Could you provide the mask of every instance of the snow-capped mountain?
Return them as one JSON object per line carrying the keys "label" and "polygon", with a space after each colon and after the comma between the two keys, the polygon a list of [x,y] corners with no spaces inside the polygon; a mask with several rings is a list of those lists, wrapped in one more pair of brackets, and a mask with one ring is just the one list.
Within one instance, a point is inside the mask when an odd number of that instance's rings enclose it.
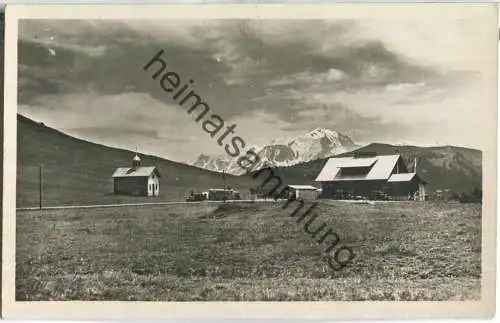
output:
{"label": "snow-capped mountain", "polygon": [[[252,170],[256,170],[265,167],[284,167],[327,157],[346,152],[359,148],[348,136],[332,130],[319,128],[294,138],[286,138],[274,140],[269,144],[262,147],[258,147],[254,146],[249,148],[257,152],[261,160],[260,163]],[[192,165],[209,170],[221,172],[224,170],[228,173],[236,175],[240,175],[246,172],[237,164],[238,158],[232,158],[228,155],[211,157],[203,154],[202,153]]]}

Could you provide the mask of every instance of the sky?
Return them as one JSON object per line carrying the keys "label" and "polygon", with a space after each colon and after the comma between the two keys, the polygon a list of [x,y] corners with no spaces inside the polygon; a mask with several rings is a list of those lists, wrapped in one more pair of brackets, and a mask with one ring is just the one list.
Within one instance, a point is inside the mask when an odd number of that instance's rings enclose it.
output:
{"label": "sky", "polygon": [[454,145],[482,149],[484,141],[477,132],[493,115],[485,113],[495,68],[491,63],[490,27],[478,17],[457,18],[452,13],[436,17],[417,16],[413,18],[312,20],[75,20],[21,20],[19,26],[18,113],[77,137],[111,146],[133,150],[191,164],[199,155],[222,155],[224,150],[180,106],[141,68],[162,48],[168,71],[179,73],[183,84],[192,79],[192,87],[225,123],[237,125],[234,131],[250,145],[264,145],[277,138],[297,136],[320,127],[338,131],[349,136],[358,144],[377,142],[424,145]]}

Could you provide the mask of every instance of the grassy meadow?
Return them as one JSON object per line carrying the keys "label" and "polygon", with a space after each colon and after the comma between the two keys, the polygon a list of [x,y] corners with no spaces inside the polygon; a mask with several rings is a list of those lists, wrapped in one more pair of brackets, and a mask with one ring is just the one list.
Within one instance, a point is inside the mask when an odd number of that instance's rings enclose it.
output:
{"label": "grassy meadow", "polygon": [[319,226],[324,220],[340,237],[341,243],[351,247],[356,255],[352,263],[339,272],[331,270],[322,255],[323,245],[318,245],[289,214],[293,209],[282,210],[280,203],[205,204],[59,210],[17,212],[16,300],[108,300],[187,301],[222,300],[228,301],[301,300],[476,300],[480,298],[481,257],[481,205],[446,202],[410,202],[358,204],[322,200],[316,209],[320,216],[312,226]]}

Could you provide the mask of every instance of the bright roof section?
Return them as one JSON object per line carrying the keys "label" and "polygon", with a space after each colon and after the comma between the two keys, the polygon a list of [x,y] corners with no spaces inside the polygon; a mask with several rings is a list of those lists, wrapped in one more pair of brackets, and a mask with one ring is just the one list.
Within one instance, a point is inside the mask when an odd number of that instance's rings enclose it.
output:
{"label": "bright roof section", "polygon": [[318,190],[318,188],[310,185],[289,185],[287,186],[293,189],[302,190]]}
{"label": "bright roof section", "polygon": [[155,167],[151,166],[147,167],[138,167],[135,169],[130,168],[132,167],[125,167],[117,168],[113,174],[112,177],[146,177],[150,176],[153,172],[156,172],[159,177],[159,174]]}
{"label": "bright roof section", "polygon": [[398,174],[393,174],[388,180],[388,182],[406,182],[410,181],[415,177],[416,173],[402,173]]}
{"label": "bright roof section", "polygon": [[[324,166],[319,175],[317,176],[316,181],[320,182],[327,181],[365,180],[387,180],[390,176],[400,156],[401,155],[387,155],[385,156],[379,156],[366,158],[362,157],[354,158],[356,157],[342,157],[338,158],[334,157],[330,158]],[[339,177],[337,176],[341,168],[352,167],[371,167],[370,171],[366,175],[360,176]]]}

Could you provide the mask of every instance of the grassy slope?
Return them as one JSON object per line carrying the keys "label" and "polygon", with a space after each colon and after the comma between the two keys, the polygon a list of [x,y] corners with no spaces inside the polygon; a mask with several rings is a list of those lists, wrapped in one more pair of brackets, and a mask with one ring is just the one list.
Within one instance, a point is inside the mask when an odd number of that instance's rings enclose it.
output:
{"label": "grassy slope", "polygon": [[[440,189],[450,189],[455,192],[468,192],[476,187],[481,188],[482,184],[482,155],[481,151],[466,148],[450,146],[440,147],[392,146],[393,145],[374,143],[356,150],[360,152],[374,151],[381,155],[394,154],[397,148],[408,163],[410,154],[418,154],[419,158],[418,172],[421,177],[428,182],[427,190],[431,192]],[[314,180],[328,159],[317,160],[288,167],[279,167],[274,170],[287,184],[306,184],[319,185]],[[338,156],[348,156],[353,154],[353,151],[348,153],[341,154]]]}
{"label": "grassy slope", "polygon": [[17,214],[17,252],[16,283],[18,300],[296,300],[453,300],[478,299],[480,294],[481,206],[455,203],[420,203],[402,202],[388,204],[360,205],[323,200],[318,208],[321,221],[326,221],[340,236],[343,244],[351,246],[356,254],[354,262],[342,271],[332,272],[321,255],[322,249],[289,215],[291,210],[280,210],[280,204],[255,204],[215,206],[206,204],[182,206],[22,212]]}
{"label": "grassy slope", "polygon": [[[160,190],[161,196],[157,198],[149,198],[118,196],[111,194],[112,188],[111,176],[115,168],[129,165],[133,156],[133,152],[104,146],[77,139],[18,115],[18,162],[17,201],[18,207],[34,206],[38,205],[38,164],[44,164],[44,205],[61,205],[153,201],[164,200],[179,200],[189,193],[191,189],[200,190],[223,186],[221,175],[209,171],[151,156],[142,156],[142,165],[153,165],[157,166],[162,176]],[[244,188],[257,185],[252,179],[243,177],[227,176],[227,186]]]}

